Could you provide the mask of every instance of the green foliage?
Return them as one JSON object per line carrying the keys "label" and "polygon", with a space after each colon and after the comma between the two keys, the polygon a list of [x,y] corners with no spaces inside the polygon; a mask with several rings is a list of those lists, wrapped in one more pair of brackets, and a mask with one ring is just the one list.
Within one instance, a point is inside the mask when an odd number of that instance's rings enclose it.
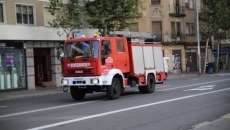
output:
{"label": "green foliage", "polygon": [[221,29],[225,31],[230,29],[230,7],[228,3],[229,0],[203,0],[203,4],[204,6],[201,11],[199,19],[201,22],[201,28],[200,26],[202,36],[204,36],[208,37],[212,35],[218,35],[218,38],[222,39],[225,36],[220,36],[218,30]]}
{"label": "green foliage", "polygon": [[[54,17],[56,18],[49,22],[50,26],[56,28],[61,28],[66,32],[67,36],[72,29],[77,28],[82,24],[82,22],[80,18],[79,19],[80,15],[83,15],[83,7],[80,1],[82,0],[69,0],[69,2],[67,3],[63,3],[63,0],[49,0],[50,2],[49,9],[49,13],[50,11],[51,15],[56,16]],[[61,35],[59,31],[58,33],[60,35]]]}
{"label": "green foliage", "polygon": [[129,26],[129,21],[139,17],[141,17],[141,12],[143,8],[142,5],[142,0],[96,0],[92,1],[88,0],[85,0],[85,9],[87,17],[86,21],[91,25],[99,29],[104,36],[108,34],[110,31],[115,30],[121,30]]}

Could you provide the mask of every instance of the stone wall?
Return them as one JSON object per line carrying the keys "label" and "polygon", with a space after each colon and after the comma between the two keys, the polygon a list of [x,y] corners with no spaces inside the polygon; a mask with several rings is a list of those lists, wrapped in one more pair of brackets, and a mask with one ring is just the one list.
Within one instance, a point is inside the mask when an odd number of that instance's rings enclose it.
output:
{"label": "stone wall", "polygon": [[[186,72],[186,66],[185,61],[186,63],[185,58],[185,51],[184,46],[180,45],[173,45],[169,46],[163,46],[164,53],[164,57],[168,57],[171,59],[169,60],[168,61],[169,73],[175,74],[178,73],[182,73]],[[181,69],[173,69],[173,50],[180,50],[181,52],[181,60],[180,58],[181,65]]]}

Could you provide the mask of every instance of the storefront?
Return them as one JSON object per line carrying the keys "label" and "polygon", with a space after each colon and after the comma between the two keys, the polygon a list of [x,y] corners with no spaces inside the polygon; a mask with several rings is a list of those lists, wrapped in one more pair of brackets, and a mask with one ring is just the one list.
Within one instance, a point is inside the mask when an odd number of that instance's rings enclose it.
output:
{"label": "storefront", "polygon": [[26,88],[25,63],[25,53],[24,44],[23,42],[5,41],[0,41],[0,91],[7,90],[23,88]]}
{"label": "storefront", "polygon": [[[197,46],[186,46],[186,51],[185,49],[186,55],[186,70],[187,72],[191,72],[198,71],[198,63],[197,50]],[[203,71],[203,68],[205,60],[205,46],[200,46],[200,51],[201,61],[201,65]],[[210,53],[208,53],[207,58],[209,61],[211,58],[212,57],[208,54]],[[210,48],[208,46],[208,50],[209,52]]]}

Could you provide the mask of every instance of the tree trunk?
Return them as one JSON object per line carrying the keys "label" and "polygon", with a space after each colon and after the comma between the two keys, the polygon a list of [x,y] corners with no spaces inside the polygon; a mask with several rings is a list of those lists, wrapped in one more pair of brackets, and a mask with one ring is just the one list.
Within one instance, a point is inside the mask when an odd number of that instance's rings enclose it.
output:
{"label": "tree trunk", "polygon": [[218,42],[217,53],[217,72],[219,72],[219,53],[220,49],[219,51],[220,42]]}
{"label": "tree trunk", "polygon": [[206,42],[205,51],[205,55],[204,66],[203,75],[206,71],[206,67],[207,57],[207,53],[208,49],[207,51],[208,46],[209,38],[207,38]]}
{"label": "tree trunk", "polygon": [[107,36],[108,31],[106,23],[103,28],[103,35],[102,33],[103,36]]}

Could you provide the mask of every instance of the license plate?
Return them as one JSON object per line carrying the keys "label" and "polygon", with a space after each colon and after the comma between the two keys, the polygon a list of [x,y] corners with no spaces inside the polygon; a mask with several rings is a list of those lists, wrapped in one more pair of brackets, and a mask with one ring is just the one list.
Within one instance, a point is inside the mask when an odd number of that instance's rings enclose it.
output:
{"label": "license plate", "polygon": [[78,81],[83,81],[83,78],[76,78],[73,80]]}

